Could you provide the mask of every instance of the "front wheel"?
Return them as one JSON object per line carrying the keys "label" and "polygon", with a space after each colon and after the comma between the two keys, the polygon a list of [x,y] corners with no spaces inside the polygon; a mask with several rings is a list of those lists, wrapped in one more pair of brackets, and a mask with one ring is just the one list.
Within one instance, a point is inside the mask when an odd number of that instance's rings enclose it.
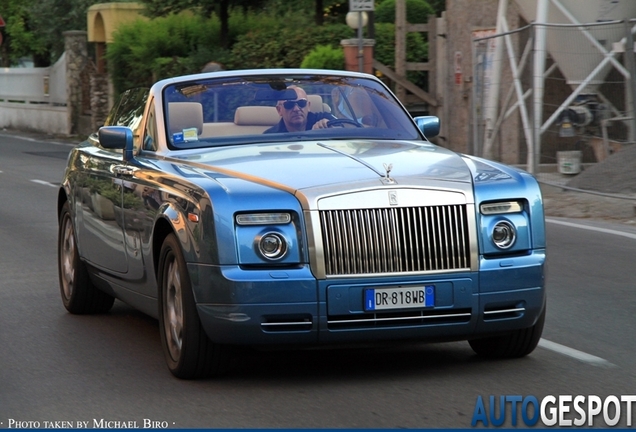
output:
{"label": "front wheel", "polygon": [[546,308],[545,305],[543,311],[534,326],[524,329],[517,330],[507,334],[477,339],[468,341],[471,347],[475,353],[483,357],[490,358],[518,358],[523,357],[531,353],[536,347],[541,337],[546,315]]}
{"label": "front wheel", "polygon": [[76,236],[68,201],[62,207],[59,221],[58,244],[58,271],[61,296],[66,309],[73,314],[87,314],[104,313],[110,310],[114,303],[114,297],[98,289],[91,281],[85,264],[80,258],[77,247]]}
{"label": "front wheel", "polygon": [[158,279],[159,285],[159,306],[160,334],[165,357],[169,369],[174,376],[184,379],[202,378],[220,373],[225,369],[227,356],[226,347],[211,342],[202,327],[197,312],[189,276],[181,248],[174,234],[169,234],[163,242],[160,255]]}

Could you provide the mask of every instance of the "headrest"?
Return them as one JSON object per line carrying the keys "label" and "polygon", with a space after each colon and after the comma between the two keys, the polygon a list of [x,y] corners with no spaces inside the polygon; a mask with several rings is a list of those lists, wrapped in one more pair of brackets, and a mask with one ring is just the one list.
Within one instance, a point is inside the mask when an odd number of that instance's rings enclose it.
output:
{"label": "headrest", "polygon": [[275,107],[269,106],[243,106],[237,108],[235,113],[234,122],[237,125],[269,126],[272,126],[279,122],[281,118]]}
{"label": "headrest", "polygon": [[168,116],[170,131],[171,134],[181,132],[185,129],[193,128],[197,128],[198,134],[202,134],[203,124],[203,112],[201,103],[195,102],[170,102],[168,106],[169,111]]}
{"label": "headrest", "polygon": [[330,109],[325,110],[325,105],[322,101],[322,97],[319,95],[307,95],[307,98],[310,103],[310,112],[322,112],[327,111],[329,113]]}

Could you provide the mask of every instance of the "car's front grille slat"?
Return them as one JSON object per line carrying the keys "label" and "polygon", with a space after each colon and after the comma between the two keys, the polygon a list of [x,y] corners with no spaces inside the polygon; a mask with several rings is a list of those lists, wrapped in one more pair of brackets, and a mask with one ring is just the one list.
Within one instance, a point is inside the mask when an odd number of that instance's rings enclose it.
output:
{"label": "car's front grille slat", "polygon": [[442,205],[440,206],[392,208],[339,210],[321,210],[320,214],[326,273],[331,276],[340,275],[378,274],[402,272],[420,272],[464,269],[470,267],[470,252],[468,230],[467,211],[465,205]]}

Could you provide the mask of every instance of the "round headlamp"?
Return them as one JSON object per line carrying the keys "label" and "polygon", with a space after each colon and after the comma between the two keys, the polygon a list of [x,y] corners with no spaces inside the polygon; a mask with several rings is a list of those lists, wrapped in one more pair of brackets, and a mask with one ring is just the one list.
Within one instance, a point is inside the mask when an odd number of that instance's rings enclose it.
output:
{"label": "round headlamp", "polygon": [[275,232],[268,232],[259,236],[255,240],[255,245],[257,250],[262,257],[269,260],[277,260],[283,258],[287,252],[287,242],[282,234]]}
{"label": "round headlamp", "polygon": [[511,247],[514,243],[516,239],[516,229],[510,222],[506,221],[497,222],[493,228],[491,235],[492,240],[497,247],[501,249],[507,249]]}

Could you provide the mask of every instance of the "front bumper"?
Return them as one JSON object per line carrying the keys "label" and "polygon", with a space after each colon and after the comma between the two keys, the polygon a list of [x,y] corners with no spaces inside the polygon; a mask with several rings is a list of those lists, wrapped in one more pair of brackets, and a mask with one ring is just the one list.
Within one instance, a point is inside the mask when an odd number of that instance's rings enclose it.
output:
{"label": "front bumper", "polygon": [[[308,267],[280,270],[246,270],[233,266],[211,266],[190,264],[189,268],[199,315],[203,326],[211,340],[218,343],[247,345],[256,344],[287,344],[310,345],[326,343],[368,342],[405,339],[431,341],[459,340],[530,327],[536,322],[545,304],[544,273],[545,251],[539,250],[525,256],[512,259],[481,259],[479,272],[468,272],[445,274],[315,280]],[[386,312],[365,312],[363,306],[363,292],[367,288],[433,284],[436,290],[435,307],[413,310],[393,310]]]}

